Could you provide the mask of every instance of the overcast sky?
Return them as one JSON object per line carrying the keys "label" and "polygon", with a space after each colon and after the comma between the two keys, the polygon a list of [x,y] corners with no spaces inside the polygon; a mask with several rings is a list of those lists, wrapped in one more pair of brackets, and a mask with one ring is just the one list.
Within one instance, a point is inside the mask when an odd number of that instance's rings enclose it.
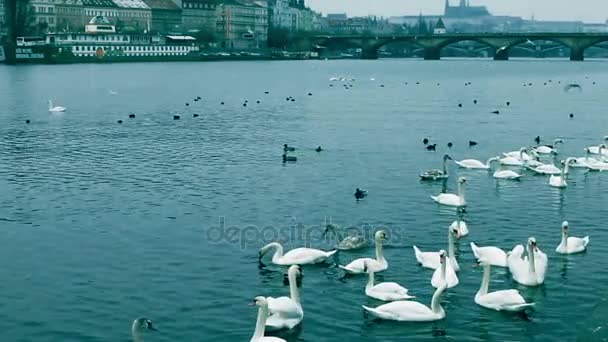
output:
{"label": "overcast sky", "polygon": [[[545,20],[582,20],[588,22],[605,22],[608,17],[608,0],[470,0],[471,5],[486,5],[492,14],[499,15],[512,15],[519,16],[529,19],[533,13],[536,19]],[[372,14],[382,16],[415,15],[420,13],[427,14],[442,14],[445,0],[307,0],[307,4],[314,9],[324,13],[347,13],[351,16],[359,16]],[[460,0],[450,0],[451,5],[457,5]]]}

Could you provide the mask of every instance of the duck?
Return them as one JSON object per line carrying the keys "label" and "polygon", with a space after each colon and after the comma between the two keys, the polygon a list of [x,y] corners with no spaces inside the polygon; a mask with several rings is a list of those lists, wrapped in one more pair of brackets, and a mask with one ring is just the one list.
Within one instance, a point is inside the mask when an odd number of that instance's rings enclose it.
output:
{"label": "duck", "polygon": [[553,145],[548,145],[538,146],[533,150],[540,154],[546,154],[557,153],[557,148],[558,144],[562,144],[565,142],[561,139],[558,139],[554,140]]}
{"label": "duck", "polygon": [[424,138],[423,140],[423,144],[426,145],[429,143],[429,139],[428,138]]}
{"label": "duck", "polygon": [[436,149],[436,144],[434,144],[426,146],[427,150],[431,151],[435,151]]}
{"label": "duck", "polygon": [[469,146],[472,147],[478,145],[478,143],[474,141],[469,141]]}
{"label": "duck", "polygon": [[[437,252],[422,252],[418,247],[414,245],[413,247],[416,259],[422,267],[429,268],[434,270],[440,267],[441,251]],[[455,257],[454,246],[454,238],[459,238],[459,230],[455,227],[450,226],[448,230],[448,252],[447,257],[450,264],[454,270],[459,271],[460,267]]]}
{"label": "duck", "polygon": [[556,252],[560,254],[573,254],[585,252],[590,240],[588,235],[582,238],[574,237],[569,237],[569,225],[568,221],[563,221],[562,226],[562,238],[560,244],[556,247]]}
{"label": "duck", "polygon": [[327,224],[323,236],[332,233],[338,242],[336,248],[343,251],[348,250],[355,250],[367,247],[368,244],[364,237],[359,235],[349,235],[345,236],[339,232],[340,228],[333,224]]}
{"label": "duck", "polygon": [[64,107],[58,106],[54,106],[52,100],[48,100],[48,111],[51,112],[56,113],[65,112],[67,109]]}
{"label": "duck", "polygon": [[284,152],[291,152],[295,151],[295,148],[293,147],[291,147],[286,144],[284,144],[283,147]]}
{"label": "duck", "polygon": [[449,194],[443,193],[436,196],[430,196],[436,202],[443,205],[449,206],[462,207],[466,206],[465,194],[465,190],[466,178],[460,177],[458,180],[458,194]]}
{"label": "duck", "polygon": [[569,166],[571,163],[575,162],[575,158],[568,158],[565,162],[561,172],[561,175],[551,175],[550,179],[549,180],[549,185],[553,187],[560,188],[566,188],[568,184],[567,183],[567,177]]}
{"label": "duck", "polygon": [[368,194],[369,193],[365,190],[362,190],[358,188],[356,188],[354,195],[357,200],[359,200],[365,198]]}
{"label": "duck", "polygon": [[362,307],[366,312],[375,317],[384,320],[388,320],[406,322],[429,322],[441,320],[445,318],[446,314],[439,301],[441,296],[447,288],[445,285],[435,290],[432,298],[430,307],[414,301],[396,301],[378,306],[379,307],[374,308],[363,306]]}
{"label": "duck", "polygon": [[518,245],[508,254],[507,259],[508,268],[514,280],[519,283],[526,286],[534,286],[543,285],[545,278],[547,269],[548,261],[546,254],[541,251],[538,247],[536,239],[534,237],[530,237],[526,246],[527,256],[523,258],[524,248],[522,245]]}
{"label": "duck", "polygon": [[288,156],[287,154],[283,154],[282,157],[283,162],[297,162],[297,157],[293,156]]}
{"label": "duck", "polygon": [[132,336],[134,342],[143,342],[143,338],[142,334],[146,331],[157,331],[153,324],[152,320],[145,318],[138,318],[133,321],[131,330]]}
{"label": "duck", "polygon": [[373,270],[367,270],[367,262],[364,262],[365,266],[364,271],[368,273],[368,282],[365,288],[365,293],[368,297],[376,299],[382,301],[392,301],[407,300],[415,298],[415,297],[408,294],[408,290],[400,285],[394,282],[386,282],[375,284],[375,278]]}
{"label": "duck", "polygon": [[256,325],[255,330],[250,342],[286,342],[286,340],[276,337],[265,337],[265,328],[269,312],[268,303],[265,297],[259,296],[254,298],[252,306],[258,306],[258,313]]}
{"label": "duck", "polygon": [[526,309],[534,306],[534,303],[528,303],[519,292],[518,290],[512,289],[489,292],[489,287],[491,275],[491,263],[481,259],[478,263],[478,265],[483,267],[483,275],[480,288],[476,294],[474,299],[477,304],[488,309],[499,311],[516,312],[524,311]]}
{"label": "duck", "polygon": [[454,269],[451,265],[451,263],[446,261],[446,253],[443,249],[440,253],[440,267],[435,270],[431,279],[431,285],[435,288],[439,288],[447,285],[448,288],[453,288],[459,284],[459,280]]}
{"label": "duck", "polygon": [[328,251],[328,252],[322,250],[302,247],[291,250],[285,254],[282,245],[277,242],[272,242],[262,248],[259,253],[259,260],[261,260],[269,251],[274,249],[275,251],[272,257],[272,263],[278,265],[287,266],[296,265],[303,265],[323,263],[337,252],[337,250]]}
{"label": "duck", "polygon": [[459,166],[459,167],[467,169],[475,169],[488,170],[491,168],[491,164],[494,162],[499,160],[501,158],[495,157],[491,157],[493,158],[488,159],[486,163],[484,163],[478,160],[472,159],[467,159],[459,161],[455,161],[453,162]]}
{"label": "duck", "polygon": [[301,274],[299,265],[291,265],[288,270],[288,276],[290,291],[290,296],[277,298],[269,297],[266,298],[268,305],[269,316],[266,321],[265,326],[267,331],[291,330],[302,322],[304,314],[300,300],[299,290],[297,284],[297,279]]}
{"label": "duck", "polygon": [[445,154],[443,158],[442,170],[430,170],[426,171],[421,174],[420,175],[421,180],[430,180],[432,181],[446,179],[449,177],[447,166],[447,161],[452,159],[449,155]]}
{"label": "duck", "polygon": [[322,152],[323,150],[321,146],[319,146],[314,150],[317,152]]}
{"label": "duck", "polygon": [[472,251],[475,257],[478,261],[483,260],[493,266],[508,268],[507,261],[507,253],[501,249],[497,247],[493,246],[487,246],[481,247],[477,246],[474,242],[471,242],[470,245]]}
{"label": "duck", "polygon": [[362,274],[366,272],[372,271],[376,273],[386,270],[388,267],[388,263],[383,254],[383,243],[387,240],[387,236],[386,232],[382,230],[378,230],[375,234],[375,240],[376,258],[360,258],[355,260],[351,262],[345,266],[339,264],[338,267],[345,271],[346,274],[356,275],[357,274]]}

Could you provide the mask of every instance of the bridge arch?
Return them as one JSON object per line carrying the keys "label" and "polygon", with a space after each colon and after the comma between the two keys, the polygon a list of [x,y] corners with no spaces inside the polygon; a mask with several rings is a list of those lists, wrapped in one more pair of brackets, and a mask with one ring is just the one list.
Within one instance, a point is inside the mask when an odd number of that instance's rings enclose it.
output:
{"label": "bridge arch", "polygon": [[[567,49],[566,56],[559,56],[567,58],[571,56],[573,48],[574,48],[572,42],[556,37],[537,37],[532,36],[528,37],[524,37],[513,40],[513,41],[501,48],[504,55],[502,59],[507,59],[512,53],[514,49],[524,49],[534,54],[534,57],[545,57],[547,53],[557,49]],[[543,49],[543,42],[552,42],[556,44],[556,46]]]}
{"label": "bridge arch", "polygon": [[390,45],[395,44],[405,44],[410,45],[416,48],[415,51],[419,51],[423,52],[426,46],[419,42],[412,36],[409,37],[395,37],[379,39],[376,39],[369,42],[367,48],[369,54],[378,57],[381,49]]}

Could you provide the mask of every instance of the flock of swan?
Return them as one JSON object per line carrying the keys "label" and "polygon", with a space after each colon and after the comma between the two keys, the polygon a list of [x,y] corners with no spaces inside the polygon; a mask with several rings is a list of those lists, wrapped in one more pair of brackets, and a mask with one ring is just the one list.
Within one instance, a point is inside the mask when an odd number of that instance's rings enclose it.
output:
{"label": "flock of swan", "polygon": [[[387,270],[389,264],[383,253],[383,246],[388,239],[386,231],[378,230],[375,234],[375,257],[356,259],[345,265],[337,265],[345,274],[353,276],[366,274],[368,278],[364,291],[367,296],[386,303],[376,307],[362,306],[363,310],[376,319],[407,322],[426,322],[440,320],[447,316],[440,302],[443,292],[459,284],[458,273],[461,269],[454,252],[454,241],[469,235],[469,227],[459,216],[448,228],[447,250],[433,251],[423,251],[413,245],[414,256],[421,267],[433,270],[429,284],[436,289],[428,306],[417,301],[407,288],[395,282],[376,283],[375,274]],[[363,237],[342,234],[337,226],[328,223],[324,234],[333,234],[337,241],[337,249],[329,251],[302,247],[285,252],[279,243],[273,242],[262,247],[259,253],[260,260],[272,251],[271,263],[282,266],[288,266],[289,296],[275,297],[257,296],[252,304],[259,308],[257,321],[251,342],[280,342],[286,340],[276,337],[265,336],[266,332],[296,328],[303,320],[304,314],[297,282],[302,266],[326,262],[340,250],[352,250],[366,247],[367,243]],[[525,245],[519,244],[508,252],[494,246],[479,246],[473,242],[469,243],[471,250],[477,260],[476,267],[484,267],[480,287],[474,297],[474,302],[482,307],[495,311],[520,312],[536,305],[528,301],[515,289],[490,290],[491,268],[496,267],[507,268],[514,281],[525,286],[539,286],[545,282],[549,258],[540,248],[535,238],[530,236]],[[470,159],[454,161],[459,167],[467,169],[491,170],[494,162],[500,166],[492,175],[500,179],[520,179],[523,175],[511,170],[503,170],[502,166],[518,167],[531,172],[550,176],[549,185],[560,188],[568,186],[566,180],[570,167],[577,167],[600,171],[608,169],[608,147],[604,144],[585,148],[586,156],[577,158],[568,158],[562,162],[563,166],[559,168],[554,164],[541,161],[540,155],[556,156],[558,146],[564,142],[558,138],[552,145],[541,145],[534,147],[527,147],[491,158],[486,162]],[[557,254],[573,254],[585,252],[590,240],[588,236],[582,238],[570,236],[569,223],[564,221],[561,227],[561,240],[555,249]],[[456,207],[459,215],[467,204],[464,191],[466,179],[462,176],[458,180],[458,194],[443,193],[430,198],[442,205]],[[448,178],[447,164],[452,158],[446,155],[443,159],[443,169],[423,172],[420,176],[423,180],[440,180]]]}

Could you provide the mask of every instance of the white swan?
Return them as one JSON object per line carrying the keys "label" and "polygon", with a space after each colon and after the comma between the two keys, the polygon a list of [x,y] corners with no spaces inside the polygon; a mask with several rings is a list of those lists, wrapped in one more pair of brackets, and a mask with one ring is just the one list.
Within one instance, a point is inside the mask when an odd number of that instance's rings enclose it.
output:
{"label": "white swan", "polygon": [[368,282],[365,288],[365,294],[370,297],[376,299],[383,301],[389,301],[406,300],[416,298],[409,295],[407,289],[394,282],[385,282],[377,284],[374,284],[375,280],[374,272],[366,267],[365,271],[369,274]]}
{"label": "white swan", "polygon": [[[413,246],[415,256],[417,260],[420,265],[426,268],[434,269],[434,270],[439,268],[441,264],[440,261],[441,251],[437,252],[422,252],[417,246]],[[459,230],[455,226],[451,225],[448,230],[448,255],[447,255],[449,262],[454,270],[459,271],[460,267],[455,257],[454,246],[454,237],[458,239],[459,237]]]}
{"label": "white swan", "polygon": [[493,177],[496,179],[519,180],[522,176],[523,175],[517,173],[517,172],[510,170],[498,170],[494,172]]}
{"label": "white swan", "polygon": [[491,166],[492,162],[497,161],[501,158],[495,157],[491,157],[493,158],[488,159],[486,163],[484,163],[478,160],[472,159],[467,159],[459,161],[454,161],[459,167],[469,169],[480,169],[487,170],[491,168]]}
{"label": "white swan", "polygon": [[571,254],[580,253],[586,251],[587,246],[589,243],[589,235],[582,238],[574,237],[569,237],[569,225],[567,221],[562,222],[562,238],[560,243],[556,249],[556,252],[562,254]]}
{"label": "white swan", "polygon": [[385,231],[380,230],[375,233],[376,255],[376,259],[368,258],[360,258],[353,261],[345,266],[339,265],[340,268],[344,270],[348,274],[360,274],[364,273],[366,269],[366,264],[368,272],[370,270],[376,273],[382,271],[386,270],[388,267],[388,263],[384,257],[382,244],[386,241],[387,237]]}
{"label": "white swan", "polygon": [[483,260],[493,266],[504,267],[508,267],[507,262],[507,253],[501,249],[493,246],[487,246],[481,247],[477,246],[474,242],[471,242],[470,245],[472,251],[475,257],[478,261]]}
{"label": "white swan", "polygon": [[512,158],[517,159],[521,161],[525,161],[534,160],[538,157],[535,153],[534,151],[530,151],[527,147],[523,147],[519,149],[521,150],[508,152],[506,153],[502,153],[503,156],[507,158]]}
{"label": "white swan", "polygon": [[608,146],[604,144],[603,144],[599,146],[599,149],[600,153],[599,153],[597,162],[588,164],[590,170],[597,171],[604,171],[608,170],[608,164],[604,160],[604,150],[608,150]]}
{"label": "white swan", "polygon": [[446,261],[446,252],[442,250],[440,253],[440,267],[435,270],[432,277],[431,281],[431,285],[436,288],[439,288],[447,284],[447,287],[450,288],[457,286],[459,284],[459,280],[454,269],[449,262]]}
{"label": "white swan", "polygon": [[297,264],[300,265],[313,264],[322,263],[337,252],[337,250],[326,252],[321,250],[309,248],[296,248],[284,254],[283,247],[277,242],[272,242],[262,248],[259,253],[259,259],[261,260],[264,255],[268,253],[272,249],[276,249],[272,257],[272,262],[277,265],[281,265],[288,266]]}
{"label": "white swan", "polygon": [[259,296],[254,299],[252,306],[254,305],[259,307],[255,330],[250,342],[286,342],[285,340],[280,338],[274,337],[264,337],[265,327],[269,312],[268,305],[266,298]]}
{"label": "white swan", "polygon": [[280,298],[267,297],[268,307],[270,315],[265,323],[267,331],[275,331],[285,329],[292,329],[302,322],[304,314],[300,301],[299,291],[297,285],[297,278],[300,274],[300,269],[298,265],[292,265],[288,271],[288,276],[290,291],[290,297],[278,297]]}
{"label": "white swan", "polygon": [[488,292],[489,288],[491,273],[491,264],[488,262],[482,259],[480,265],[484,268],[482,282],[479,290],[475,296],[475,302],[481,306],[492,310],[501,311],[519,312],[535,305],[534,303],[527,303],[518,290],[513,289]]}
{"label": "white swan", "polygon": [[47,110],[50,112],[65,112],[66,110],[66,108],[65,107],[57,106],[53,106],[53,104],[52,100],[48,100],[49,109]]}
{"label": "white swan", "polygon": [[[595,146],[591,146],[587,147],[587,148],[591,154],[600,154],[608,156],[608,151],[602,153],[601,148],[602,144]],[[607,143],[608,143],[608,136],[605,136],[604,138],[604,142]]]}
{"label": "white swan", "polygon": [[[589,148],[585,148],[585,157],[580,157],[573,160],[577,161],[571,165],[571,167],[582,168],[590,168],[595,164],[602,163],[603,161],[593,158],[590,157],[590,155]],[[602,159],[601,155],[599,158]]]}
{"label": "white swan", "polygon": [[449,176],[447,166],[447,161],[453,159],[448,155],[444,155],[443,159],[442,170],[430,170],[426,171],[419,175],[422,180],[436,180],[447,179]]}
{"label": "white swan", "polygon": [[567,187],[567,176],[570,164],[576,162],[574,158],[567,158],[562,169],[561,173],[562,174],[558,176],[556,175],[551,175],[550,179],[549,180],[549,184],[550,186],[559,188],[563,188]]}
{"label": "white swan", "polygon": [[558,144],[562,144],[565,142],[561,139],[558,139],[554,140],[553,145],[544,145],[534,148],[534,151],[541,154],[550,154],[554,152],[557,152],[557,148]]}
{"label": "white swan", "polygon": [[528,239],[527,250],[527,256],[523,258],[524,247],[521,245],[517,245],[508,255],[507,261],[509,270],[511,273],[514,280],[522,285],[531,286],[535,286],[543,284],[545,279],[548,262],[547,256],[538,247],[535,238],[532,237]]}
{"label": "white swan", "polygon": [[469,235],[469,231],[468,228],[467,223],[459,218],[458,218],[450,225],[450,229],[454,230],[457,232],[454,236],[458,239]]}
{"label": "white swan", "polygon": [[336,248],[339,250],[353,250],[360,249],[368,246],[368,244],[364,237],[359,235],[345,235],[340,233],[339,230],[340,228],[335,225],[331,224],[327,224],[324,233],[324,235],[332,233],[338,242]]}
{"label": "white swan", "polygon": [[430,196],[436,202],[443,205],[461,207],[466,206],[465,193],[465,186],[466,180],[463,176],[458,179],[458,194],[449,194],[443,193],[436,196]]}
{"label": "white swan", "polygon": [[414,301],[397,301],[389,303],[373,308],[362,306],[364,310],[373,316],[385,320],[419,322],[427,322],[440,320],[445,318],[446,314],[439,301],[442,293],[448,288],[443,286],[438,288],[433,295],[430,307]]}
{"label": "white swan", "polygon": [[132,337],[134,342],[143,342],[143,339],[142,334],[146,331],[148,330],[153,331],[157,331],[157,330],[153,325],[152,321],[146,318],[138,318],[133,321],[132,327],[131,332],[132,330]]}
{"label": "white swan", "polygon": [[559,168],[552,164],[543,164],[535,167],[527,166],[528,169],[536,173],[543,175],[557,175],[561,173],[561,171]]}

